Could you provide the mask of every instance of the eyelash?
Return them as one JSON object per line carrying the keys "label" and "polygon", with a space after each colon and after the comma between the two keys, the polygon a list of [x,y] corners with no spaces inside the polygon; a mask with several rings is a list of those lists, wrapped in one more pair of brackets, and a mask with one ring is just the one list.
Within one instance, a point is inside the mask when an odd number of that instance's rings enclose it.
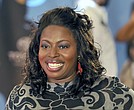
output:
{"label": "eyelash", "polygon": [[[61,49],[65,49],[71,47],[68,45],[59,45],[58,48]],[[45,44],[42,44],[41,47],[46,49],[47,48],[51,47],[50,46]]]}
{"label": "eyelash", "polygon": [[60,49],[64,49],[69,48],[69,45],[62,45],[58,46]]}
{"label": "eyelash", "polygon": [[48,48],[49,46],[45,44],[42,44],[41,47],[44,48]]}

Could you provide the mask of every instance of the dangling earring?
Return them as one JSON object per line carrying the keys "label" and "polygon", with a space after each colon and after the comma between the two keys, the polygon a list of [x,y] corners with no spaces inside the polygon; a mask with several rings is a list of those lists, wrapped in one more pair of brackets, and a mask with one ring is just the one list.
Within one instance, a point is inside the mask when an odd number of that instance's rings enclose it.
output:
{"label": "dangling earring", "polygon": [[81,75],[83,71],[83,70],[80,63],[80,56],[78,56],[78,69],[77,74],[80,74]]}

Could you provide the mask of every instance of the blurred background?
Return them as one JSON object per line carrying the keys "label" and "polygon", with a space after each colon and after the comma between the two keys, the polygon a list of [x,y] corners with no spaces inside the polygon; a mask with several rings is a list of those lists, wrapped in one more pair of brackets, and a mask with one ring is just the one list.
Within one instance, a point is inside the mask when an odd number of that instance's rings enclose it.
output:
{"label": "blurred background", "polygon": [[[25,56],[25,52],[28,47],[29,40],[28,36],[30,32],[32,27],[36,28],[36,26],[33,22],[38,21],[41,16],[42,13],[50,9],[61,6],[67,6],[75,8],[77,5],[78,0],[25,0],[0,0],[0,93],[2,94],[2,98],[0,95],[0,100],[3,100],[3,103],[7,98],[9,94],[9,93],[16,84],[20,82],[21,76],[20,78],[21,69],[22,65],[24,62],[23,58],[19,58]],[[126,47],[126,43],[124,42],[120,42],[115,40],[116,35],[119,29],[128,21],[130,17],[131,7],[133,0],[109,0],[109,4],[106,8],[108,12],[109,24],[110,27],[113,35],[116,46],[118,68],[118,70],[117,76],[119,76],[122,69],[122,67],[127,58]],[[86,6],[86,1],[82,0]],[[106,44],[107,45],[108,41]],[[18,60],[13,60],[16,59]]]}

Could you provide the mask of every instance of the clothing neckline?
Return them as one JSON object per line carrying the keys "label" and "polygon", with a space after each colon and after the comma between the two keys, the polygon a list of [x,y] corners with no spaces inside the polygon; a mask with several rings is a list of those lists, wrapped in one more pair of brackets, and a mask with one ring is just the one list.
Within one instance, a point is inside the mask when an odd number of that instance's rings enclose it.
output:
{"label": "clothing neckline", "polygon": [[61,94],[65,93],[64,94],[69,92],[71,87],[72,87],[74,83],[74,79],[73,81],[62,83],[54,83],[48,82],[47,85],[47,91],[51,92],[55,92],[59,94],[63,93]]}

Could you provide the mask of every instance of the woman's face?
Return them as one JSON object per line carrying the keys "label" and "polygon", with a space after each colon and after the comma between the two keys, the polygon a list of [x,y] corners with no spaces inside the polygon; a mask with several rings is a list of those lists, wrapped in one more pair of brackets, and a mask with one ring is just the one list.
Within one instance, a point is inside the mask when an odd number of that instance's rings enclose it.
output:
{"label": "woman's face", "polygon": [[40,41],[39,54],[38,52],[39,61],[42,67],[46,73],[48,78],[48,81],[51,82],[61,82],[59,83],[67,82],[73,80],[76,75],[77,56],[77,45],[72,33],[69,29],[62,26],[54,25],[49,25],[51,26],[47,26],[42,32]]}

